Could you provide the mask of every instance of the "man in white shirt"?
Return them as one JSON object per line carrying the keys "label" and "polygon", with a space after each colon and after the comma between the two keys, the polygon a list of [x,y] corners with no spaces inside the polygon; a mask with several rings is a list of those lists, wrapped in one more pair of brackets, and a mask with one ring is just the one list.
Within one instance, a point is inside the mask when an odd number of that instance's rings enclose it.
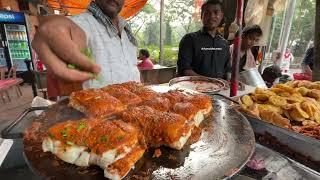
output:
{"label": "man in white shirt", "polygon": [[[88,6],[88,11],[76,16],[69,18],[61,16],[54,16],[46,17],[41,24],[32,44],[34,48],[47,67],[56,77],[69,81],[78,81],[83,82],[83,88],[98,88],[109,84],[120,83],[128,81],[140,81],[140,75],[137,67],[136,52],[137,41],[131,32],[130,28],[125,20],[118,16],[124,4],[124,0],[97,0]],[[92,63],[81,51],[86,48],[91,48],[95,63]],[[68,64],[74,64],[78,69],[69,69]],[[99,74],[99,80],[94,79],[91,73]]]}

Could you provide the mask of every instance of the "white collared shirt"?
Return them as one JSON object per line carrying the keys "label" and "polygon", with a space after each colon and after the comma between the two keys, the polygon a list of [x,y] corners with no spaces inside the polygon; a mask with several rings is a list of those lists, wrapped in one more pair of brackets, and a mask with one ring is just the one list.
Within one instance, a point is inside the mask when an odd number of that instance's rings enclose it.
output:
{"label": "white collared shirt", "polygon": [[93,53],[93,57],[96,63],[100,65],[102,69],[99,80],[89,80],[83,83],[83,89],[92,88],[99,88],[108,85],[117,83],[121,83],[129,81],[135,81],[140,82],[140,75],[139,71],[137,67],[137,47],[130,42],[128,37],[124,29],[125,24],[126,26],[126,21],[120,18],[119,24],[121,31],[121,38],[115,33],[95,19],[90,12],[87,12],[71,17],[72,21],[74,22],[82,28],[86,34],[87,38],[87,47],[91,49]]}

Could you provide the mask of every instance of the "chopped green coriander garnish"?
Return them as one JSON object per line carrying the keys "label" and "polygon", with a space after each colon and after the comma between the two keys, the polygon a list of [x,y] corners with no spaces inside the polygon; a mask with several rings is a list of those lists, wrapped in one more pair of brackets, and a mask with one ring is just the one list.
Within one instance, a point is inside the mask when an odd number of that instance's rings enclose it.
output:
{"label": "chopped green coriander garnish", "polygon": [[108,138],[109,137],[103,136],[100,137],[100,142],[107,142]]}
{"label": "chopped green coriander garnish", "polygon": [[72,146],[75,144],[69,141],[67,141],[66,144]]}
{"label": "chopped green coriander garnish", "polygon": [[123,139],[125,137],[123,136],[118,136],[117,139],[119,141]]}
{"label": "chopped green coriander garnish", "polygon": [[78,132],[85,128],[86,128],[86,126],[85,122],[80,122],[77,129]]}
{"label": "chopped green coriander garnish", "polygon": [[68,133],[70,129],[68,126],[66,129],[65,127],[63,131],[61,131],[61,135],[64,137],[67,137],[68,135]]}

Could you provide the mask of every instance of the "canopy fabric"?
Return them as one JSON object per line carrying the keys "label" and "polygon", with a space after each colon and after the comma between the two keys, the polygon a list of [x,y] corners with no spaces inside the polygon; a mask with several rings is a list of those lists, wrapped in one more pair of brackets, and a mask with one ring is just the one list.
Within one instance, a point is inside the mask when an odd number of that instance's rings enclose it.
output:
{"label": "canopy fabric", "polygon": [[120,11],[120,16],[126,19],[127,19],[133,16],[137,13],[144,7],[147,2],[147,0],[125,0],[125,3],[123,8],[121,12]]}
{"label": "canopy fabric", "polygon": [[[47,0],[48,5],[52,8],[64,11],[72,15],[78,14],[86,10],[86,9],[88,5],[92,0]],[[126,19],[127,19],[133,16],[141,10],[147,2],[147,0],[125,0],[125,3],[123,8],[119,15]]]}

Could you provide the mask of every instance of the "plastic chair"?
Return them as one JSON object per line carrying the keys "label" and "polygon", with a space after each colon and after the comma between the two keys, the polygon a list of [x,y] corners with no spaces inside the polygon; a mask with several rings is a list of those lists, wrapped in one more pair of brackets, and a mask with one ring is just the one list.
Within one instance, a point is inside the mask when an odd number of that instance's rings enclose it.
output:
{"label": "plastic chair", "polygon": [[[4,90],[0,90],[0,95],[3,103],[7,102],[5,100],[5,96],[10,102],[10,97],[8,92],[7,89],[2,89]],[[0,66],[0,80],[5,80],[5,74],[7,70],[7,67],[6,66],[2,66],[1,68]]]}
{"label": "plastic chair", "polygon": [[8,91],[10,90],[8,89],[14,88],[16,92],[18,97],[22,96],[22,92],[20,88],[20,84],[24,81],[21,79],[16,77],[16,71],[17,65],[13,65],[9,71],[7,78],[6,79],[5,74],[7,70],[7,68],[5,67],[0,68],[0,76],[1,74],[0,81],[0,95],[3,102],[5,103],[5,98],[4,93],[9,102],[10,101],[11,101]]}
{"label": "plastic chair", "polygon": [[18,97],[21,96],[22,96],[22,92],[20,86],[20,85],[23,81],[21,78],[17,78],[16,73],[17,65],[15,65],[17,64],[13,65],[9,71],[7,79],[13,79],[17,82],[14,82],[17,84],[13,85],[16,91]]}

